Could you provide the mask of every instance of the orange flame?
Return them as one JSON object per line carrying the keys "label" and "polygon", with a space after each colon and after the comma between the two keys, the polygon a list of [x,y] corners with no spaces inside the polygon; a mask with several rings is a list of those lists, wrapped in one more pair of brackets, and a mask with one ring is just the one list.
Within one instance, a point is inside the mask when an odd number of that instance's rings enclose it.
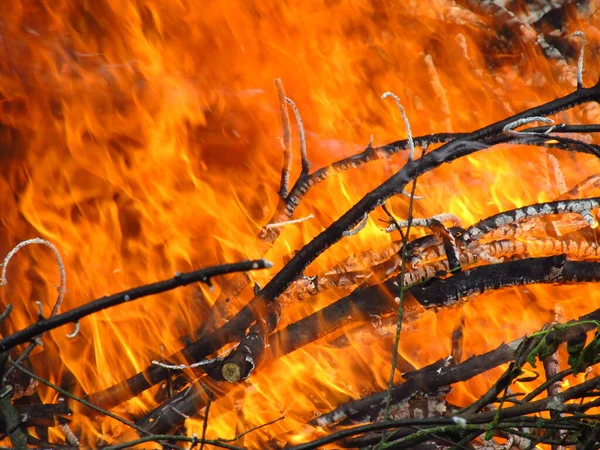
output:
{"label": "orange flame", "polygon": [[[283,261],[404,164],[407,156],[398,156],[328,178],[304,199],[294,217],[314,215],[314,219],[288,225],[266,256],[255,248],[256,236],[276,209],[281,163],[281,126],[273,79],[279,77],[302,113],[311,165],[316,169],[365,148],[371,134],[378,145],[406,136],[401,118],[392,102],[382,102],[379,95],[391,89],[403,100],[415,135],[437,132],[469,131],[574,90],[577,58],[548,58],[532,26],[523,24],[499,36],[496,19],[448,0],[428,0],[401,5],[387,0],[282,2],[235,0],[200,5],[184,0],[27,1],[7,0],[0,5],[0,153],[1,251],[5,254],[19,241],[40,236],[54,243],[63,255],[69,287],[62,309],[66,311],[97,297],[169,277],[176,271],[264,256],[276,263],[272,270],[249,275],[262,285],[283,266]],[[347,332],[349,344],[341,349],[331,344],[332,336],[292,353],[252,376],[211,408],[207,438],[227,437],[284,415],[286,419],[244,437],[244,444],[257,449],[272,437],[299,429],[311,418],[348,400],[384,388],[390,370],[392,330],[383,328],[375,333]],[[51,332],[31,359],[35,372],[84,394],[107,388],[181,348],[180,338],[200,326],[209,305],[219,294],[197,285],[106,311],[82,320],[80,335],[69,340],[66,327]],[[600,168],[595,157],[513,146],[480,152],[420,177],[415,217],[454,213],[467,225],[499,211],[560,197],[559,171],[569,188]],[[417,368],[449,354],[453,328],[465,317],[464,359],[536,330],[552,319],[556,304],[562,305],[565,321],[590,311],[591,287],[532,287],[487,294],[452,309],[424,312],[402,333],[400,354]],[[41,301],[47,315],[56,297],[57,271],[53,255],[44,248],[28,248],[14,258],[1,297],[16,306],[2,335],[28,326],[38,318],[35,300]],[[376,219],[386,217],[376,211],[361,232],[336,245],[314,262],[306,273],[319,273],[355,252],[389,245],[390,239]],[[108,418],[87,419],[83,410],[74,416],[73,426],[92,447],[99,440],[118,441],[126,428]],[[569,34],[583,29],[591,46],[599,45],[598,17],[567,7],[562,41],[579,50],[580,39]],[[448,400],[462,405],[477,398],[501,372],[501,368],[456,387]],[[282,327],[336,300],[339,292],[292,304],[283,314]],[[556,116],[556,122],[588,123],[600,120],[598,105],[592,104]],[[157,406],[150,392],[114,411],[135,418]],[[591,83],[598,72],[597,55],[586,53],[584,83]],[[390,204],[398,216],[406,216],[407,199],[395,198]],[[299,171],[299,142],[294,128],[293,180]],[[202,420],[189,419],[188,433],[202,433]],[[55,392],[41,389],[44,401],[57,401]],[[296,434],[293,441],[306,440],[310,435]],[[252,294],[245,291],[240,304]]]}

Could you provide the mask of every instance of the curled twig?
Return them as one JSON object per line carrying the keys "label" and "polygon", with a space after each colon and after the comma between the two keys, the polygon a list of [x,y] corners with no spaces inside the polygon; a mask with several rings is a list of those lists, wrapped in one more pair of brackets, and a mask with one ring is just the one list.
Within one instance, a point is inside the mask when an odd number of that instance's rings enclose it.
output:
{"label": "curled twig", "polygon": [[75,321],[75,327],[73,332],[66,335],[69,339],[73,339],[74,338],[79,334],[80,330],[80,324],[78,320],[76,323]]}
{"label": "curled twig", "polygon": [[4,260],[0,281],[0,286],[4,286],[8,284],[7,277],[6,279],[7,266],[9,262],[16,253],[25,246],[33,244],[40,244],[50,248],[54,254],[59,267],[60,277],[61,282],[58,290],[59,294],[58,298],[53,308],[51,315],[56,314],[60,308],[66,291],[66,273],[62,258],[57,248],[49,241],[39,238],[33,238],[19,243],[8,253]]}
{"label": "curled twig", "polygon": [[409,120],[408,120],[407,116],[398,96],[390,91],[387,91],[380,97],[384,100],[389,97],[392,97],[395,101],[398,108],[400,112],[406,128],[409,150],[408,163],[414,159],[414,153],[415,147],[413,139]]}

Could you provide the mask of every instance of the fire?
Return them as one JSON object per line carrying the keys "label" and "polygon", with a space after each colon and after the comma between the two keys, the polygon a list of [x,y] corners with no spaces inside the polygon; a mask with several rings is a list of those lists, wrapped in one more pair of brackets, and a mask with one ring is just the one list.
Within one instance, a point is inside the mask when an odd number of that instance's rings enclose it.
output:
{"label": "fire", "polygon": [[[255,239],[276,208],[281,166],[281,125],[273,79],[279,77],[302,113],[311,165],[315,169],[362,150],[373,134],[376,146],[407,136],[395,104],[381,101],[380,94],[391,89],[403,100],[414,134],[468,131],[574,90],[577,59],[548,58],[531,27],[522,26],[497,34],[500,25],[484,13],[448,0],[431,0],[401,4],[386,0],[321,2],[231,1],[201,5],[185,1],[8,1],[0,5],[0,140],[2,150],[0,251],[5,255],[17,242],[38,236],[53,242],[62,254],[68,278],[63,311],[117,291],[171,277],[174,273],[226,262],[264,257],[276,263],[273,269],[249,275],[263,286],[289,257],[406,162],[406,154],[329,177],[308,194],[293,216],[315,218],[286,226],[274,247],[263,256]],[[368,329],[351,326],[286,356],[255,373],[210,408],[207,438],[228,438],[285,415],[285,419],[245,436],[243,444],[258,449],[276,435],[298,442],[313,435],[297,433],[314,416],[387,385],[394,328],[375,325]],[[81,395],[110,387],[182,348],[181,338],[197,329],[224,283],[218,280],[214,291],[199,285],[114,308],[82,320],[80,335],[70,340],[66,326],[49,333],[31,358],[36,373]],[[592,156],[513,146],[481,152],[421,176],[417,186],[416,218],[451,212],[468,225],[503,210],[561,197],[560,176],[569,188],[600,169],[600,162]],[[401,334],[400,355],[417,368],[449,355],[453,328],[464,318],[463,359],[534,331],[551,320],[558,303],[567,321],[589,311],[592,286],[559,287],[535,286],[486,294],[453,309],[423,311]],[[3,336],[37,321],[37,299],[48,315],[56,299],[57,267],[48,249],[30,247],[18,254],[8,272],[9,284],[0,291],[4,305],[12,301],[16,308],[2,329]],[[351,254],[391,244],[378,219],[387,217],[377,210],[361,232],[332,247],[307,269],[306,275],[321,273]],[[107,417],[88,418],[84,409],[74,415],[73,426],[88,445],[122,440],[127,428]],[[599,17],[565,6],[565,34],[560,38],[577,51],[582,40],[570,34],[583,30],[592,49],[600,43]],[[293,302],[284,311],[280,328],[333,302],[342,292],[328,292],[308,300]],[[492,380],[488,374],[457,386],[448,400],[463,405],[484,393]],[[149,391],[114,411],[136,419],[157,405]],[[595,104],[557,115],[556,121],[587,123],[600,120],[600,111]],[[584,84],[593,82],[598,73],[597,56],[591,51],[585,54]],[[397,216],[406,217],[408,200],[398,196],[389,203]],[[293,180],[299,173],[299,139],[293,126]],[[188,433],[202,434],[202,419],[187,420]],[[44,401],[57,401],[55,391],[40,389]],[[239,307],[252,296],[249,288],[235,304]],[[334,339],[346,333],[344,344]]]}

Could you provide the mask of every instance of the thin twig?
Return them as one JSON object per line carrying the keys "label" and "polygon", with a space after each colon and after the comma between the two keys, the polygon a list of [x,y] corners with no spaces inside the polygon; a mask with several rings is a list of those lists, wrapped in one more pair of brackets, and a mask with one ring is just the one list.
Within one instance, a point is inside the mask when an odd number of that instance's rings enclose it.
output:
{"label": "thin twig", "polygon": [[[462,224],[461,220],[453,214],[449,213],[440,213],[442,214],[435,215],[429,218],[413,218],[412,223],[412,227],[422,227],[431,228],[431,220],[434,219],[439,221],[443,223],[451,223],[451,226],[461,226]],[[405,221],[399,221],[395,220],[395,222],[388,226],[384,231],[388,233],[395,231],[398,227],[405,228],[409,222]]]}
{"label": "thin twig", "polygon": [[286,418],[284,417],[286,416],[281,416],[278,418],[270,421],[256,426],[249,429],[241,433],[235,437],[233,438],[227,439],[223,438],[219,438],[217,439],[221,442],[234,442],[240,439],[248,434],[265,427],[273,424]]}
{"label": "thin twig", "polygon": [[[519,119],[504,126],[503,130],[504,132],[515,136],[519,136],[526,135],[532,133],[531,131],[515,131],[514,129],[522,125],[532,122],[536,121],[546,123],[554,123],[553,120],[546,117],[538,116],[532,116]],[[547,133],[553,130],[551,126],[546,132]]]}
{"label": "thin twig", "polygon": [[203,425],[202,429],[202,433],[200,450],[203,450],[204,448],[208,424],[208,420],[210,409],[211,403],[212,405],[212,400],[210,396],[208,398],[206,407],[204,415]]}
{"label": "thin twig", "polygon": [[285,100],[286,96],[284,88],[281,79],[277,78],[274,81],[278,94],[283,132],[282,142],[283,154],[283,161],[280,185],[279,194],[280,198],[285,201],[288,194],[289,182],[292,160],[292,142],[290,121]]}
{"label": "thin twig", "polygon": [[[403,314],[404,286],[404,277],[406,269],[405,261],[407,256],[408,238],[410,232],[413,216],[414,197],[418,178],[414,177],[413,184],[408,208],[406,233],[402,236],[401,269],[399,284],[400,294],[398,298],[397,321],[393,348],[391,369],[388,384],[388,389],[384,413],[384,421],[389,419],[392,397],[392,392],[398,359],[398,351],[402,326]],[[412,135],[409,122],[400,103],[398,97],[388,91],[381,97],[385,99],[388,95],[392,95],[401,111],[405,122],[410,148],[409,161],[413,159],[410,155],[414,156],[414,143],[412,140]],[[382,439],[376,448],[379,448],[385,443],[386,437],[385,433]]]}
{"label": "thin twig", "polygon": [[12,303],[8,303],[5,308],[5,309],[0,315],[0,323],[1,323],[10,315],[14,308]]}
{"label": "thin twig", "polygon": [[354,228],[350,230],[344,231],[343,236],[346,237],[352,236],[357,234],[363,229],[364,229],[368,221],[368,214],[365,214],[363,218]]}
{"label": "thin twig", "polygon": [[411,162],[414,158],[414,152],[415,146],[412,135],[410,124],[405,111],[402,105],[398,96],[389,91],[384,93],[381,97],[384,100],[389,97],[391,97],[394,99],[403,119],[405,127],[407,133],[408,145],[409,149],[408,162]]}
{"label": "thin twig", "polygon": [[301,218],[280,222],[270,223],[264,226],[267,229],[282,227],[289,225],[294,224],[300,223],[315,218],[314,213],[313,215],[312,213],[307,216]]}

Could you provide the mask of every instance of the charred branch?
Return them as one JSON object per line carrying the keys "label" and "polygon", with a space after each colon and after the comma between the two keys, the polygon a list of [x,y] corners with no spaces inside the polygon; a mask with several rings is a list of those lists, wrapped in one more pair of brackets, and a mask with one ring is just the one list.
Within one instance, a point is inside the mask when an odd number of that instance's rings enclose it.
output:
{"label": "charred branch", "polygon": [[15,408],[22,418],[24,418],[23,425],[27,427],[50,427],[54,426],[57,419],[67,421],[71,420],[67,417],[71,416],[72,412],[66,402],[58,402],[60,403],[48,404],[16,405]]}
{"label": "charred branch", "polygon": [[438,279],[431,282],[412,287],[409,291],[423,306],[446,305],[457,301],[466,296],[504,287],[537,283],[575,283],[600,281],[600,264],[595,262],[575,261],[568,261],[565,255],[559,255],[550,257],[525,259],[505,263],[483,266],[468,270],[443,280]]}
{"label": "charred branch", "polygon": [[47,331],[69,323],[74,323],[82,318],[99,311],[144,297],[157,294],[196,282],[210,283],[211,278],[216,276],[234,272],[254,270],[268,268],[273,265],[268,261],[262,259],[221,265],[186,273],[176,273],[173,278],[131,289],[95,300],[82,306],[47,319],[43,319],[32,325],[0,340],[0,351],[9,350],[17,345],[24,343]]}

